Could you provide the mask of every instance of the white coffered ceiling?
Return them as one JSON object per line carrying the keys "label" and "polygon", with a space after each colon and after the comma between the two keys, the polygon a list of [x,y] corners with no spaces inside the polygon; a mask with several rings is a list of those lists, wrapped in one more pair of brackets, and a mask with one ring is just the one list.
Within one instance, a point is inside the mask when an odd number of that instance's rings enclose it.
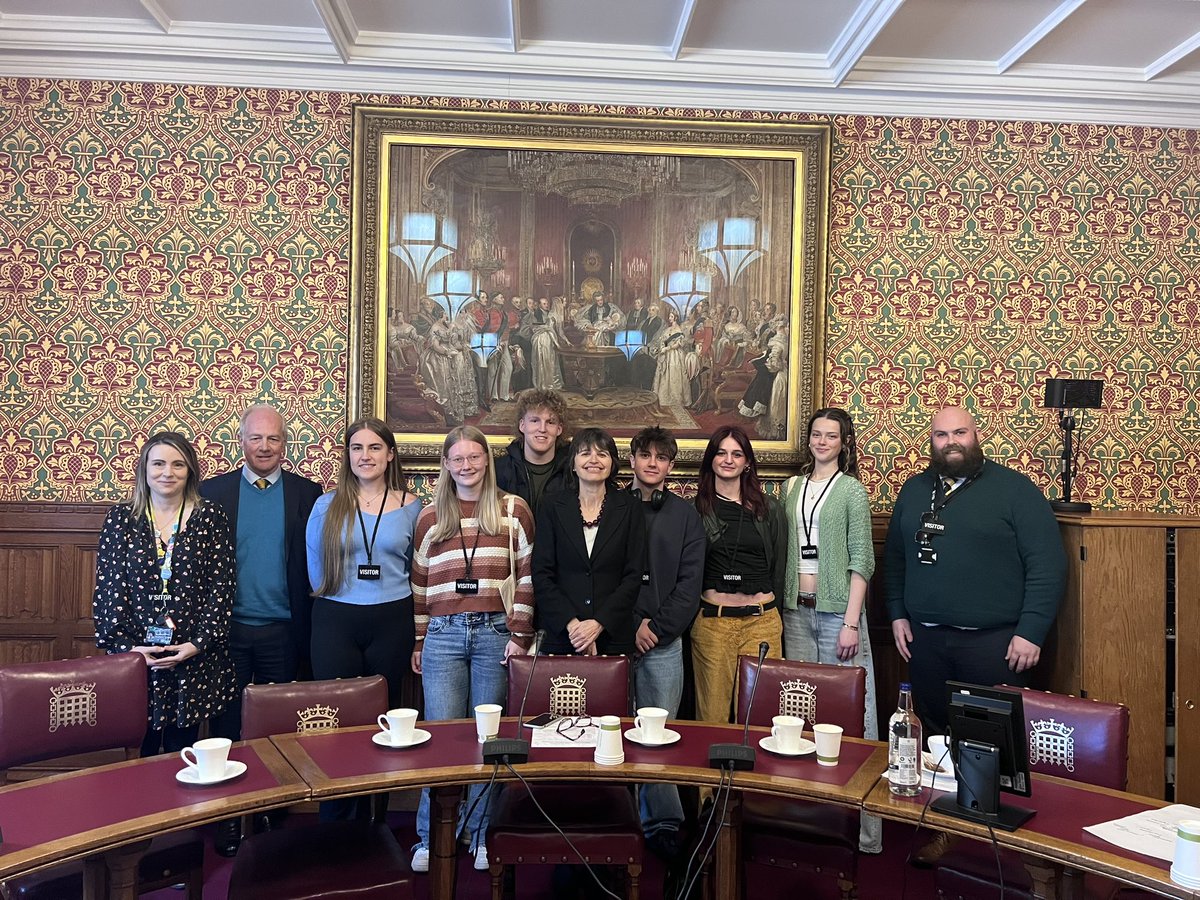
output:
{"label": "white coffered ceiling", "polygon": [[307,88],[404,94],[844,113],[955,115],[1200,127],[1200,0],[0,0],[0,75],[93,78]]}

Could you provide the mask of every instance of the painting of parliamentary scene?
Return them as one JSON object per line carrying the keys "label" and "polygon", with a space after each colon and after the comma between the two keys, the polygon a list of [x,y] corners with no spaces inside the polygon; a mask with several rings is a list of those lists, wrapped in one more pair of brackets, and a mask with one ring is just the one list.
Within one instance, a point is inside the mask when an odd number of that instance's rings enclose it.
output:
{"label": "painting of parliamentary scene", "polygon": [[387,419],[410,456],[434,456],[448,428],[467,422],[497,437],[511,434],[516,396],[529,387],[564,392],[574,426],[599,425],[624,438],[650,423],[670,428],[680,438],[684,458],[698,459],[709,434],[722,423],[742,425],[769,462],[794,462],[800,429],[821,388],[822,303],[828,178],[828,128],[799,124],[768,133],[707,122],[423,112],[372,107],[355,110],[355,261],[351,378],[362,409]]}

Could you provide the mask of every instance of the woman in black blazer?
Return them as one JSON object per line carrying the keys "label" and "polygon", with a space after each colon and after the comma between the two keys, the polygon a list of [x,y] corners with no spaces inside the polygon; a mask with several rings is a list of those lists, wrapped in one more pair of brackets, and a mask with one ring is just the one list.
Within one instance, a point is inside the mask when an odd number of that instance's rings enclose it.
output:
{"label": "woman in black blazer", "polygon": [[569,470],[566,491],[545,497],[539,509],[533,553],[533,579],[538,626],[546,631],[541,652],[561,654],[632,654],[635,650],[634,606],[645,569],[645,517],[634,494],[618,490],[616,481],[617,449],[613,438],[601,428],[584,428],[575,435],[568,450]]}

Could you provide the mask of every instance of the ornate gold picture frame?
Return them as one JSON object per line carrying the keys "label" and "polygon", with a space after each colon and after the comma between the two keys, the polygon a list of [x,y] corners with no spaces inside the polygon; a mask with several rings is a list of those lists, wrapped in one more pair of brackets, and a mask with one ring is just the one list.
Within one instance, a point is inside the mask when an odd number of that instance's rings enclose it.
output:
{"label": "ornate gold picture frame", "polygon": [[354,116],[352,283],[349,384],[351,415],[374,414],[389,422],[407,458],[436,458],[446,431],[463,421],[478,426],[501,446],[512,435],[515,396],[527,386],[564,391],[573,428],[598,424],[621,440],[651,422],[674,430],[684,461],[698,461],[712,429],[730,422],[746,427],[763,464],[786,466],[796,461],[806,417],[822,395],[830,131],[827,125],[457,111],[359,105]]}

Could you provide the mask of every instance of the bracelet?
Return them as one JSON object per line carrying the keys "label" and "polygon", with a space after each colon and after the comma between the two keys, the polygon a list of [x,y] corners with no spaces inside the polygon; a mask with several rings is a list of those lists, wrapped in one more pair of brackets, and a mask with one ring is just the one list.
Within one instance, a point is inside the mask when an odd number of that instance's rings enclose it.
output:
{"label": "bracelet", "polygon": [[859,626],[843,622],[841,627],[857,632],[859,631]]}

